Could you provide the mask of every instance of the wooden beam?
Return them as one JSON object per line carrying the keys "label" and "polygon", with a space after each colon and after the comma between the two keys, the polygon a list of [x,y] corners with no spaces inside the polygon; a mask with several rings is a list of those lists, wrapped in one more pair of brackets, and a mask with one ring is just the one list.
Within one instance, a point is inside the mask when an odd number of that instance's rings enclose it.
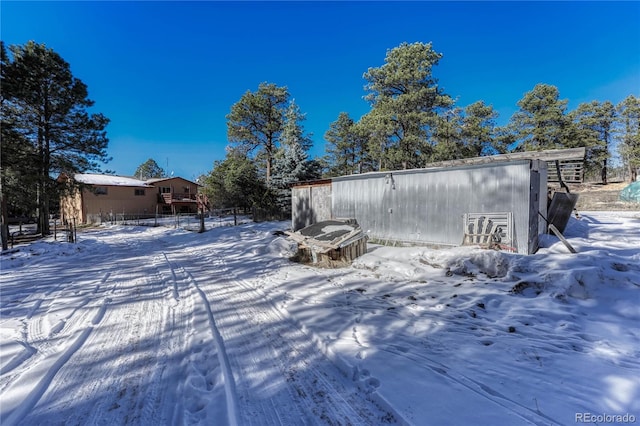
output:
{"label": "wooden beam", "polygon": [[570,252],[576,254],[577,252],[570,244],[558,229],[552,224],[551,225],[550,223],[549,228],[561,241],[567,248]]}
{"label": "wooden beam", "polygon": [[435,167],[442,167],[462,165],[469,165],[525,159],[537,159],[549,162],[552,161],[584,161],[586,151],[584,147],[579,148],[536,151],[530,151],[504,154],[444,161],[426,164],[424,168]]}

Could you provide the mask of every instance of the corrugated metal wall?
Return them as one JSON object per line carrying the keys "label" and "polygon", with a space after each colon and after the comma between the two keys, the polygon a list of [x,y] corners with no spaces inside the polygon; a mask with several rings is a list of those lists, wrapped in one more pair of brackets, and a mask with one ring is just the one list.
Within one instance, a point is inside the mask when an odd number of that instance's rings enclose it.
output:
{"label": "corrugated metal wall", "polygon": [[460,245],[463,239],[463,214],[470,213],[512,212],[514,220],[513,233],[515,241],[511,244],[520,253],[532,253],[536,251],[539,219],[538,210],[546,215],[546,164],[537,160],[522,160],[510,162],[457,167],[371,173],[334,178],[332,182],[332,214],[334,218],[355,218],[372,239],[447,245]]}
{"label": "corrugated metal wall", "polygon": [[331,203],[331,181],[325,183],[304,185],[298,186],[292,188],[292,230],[296,231],[312,224],[322,221],[328,220],[332,218]]}

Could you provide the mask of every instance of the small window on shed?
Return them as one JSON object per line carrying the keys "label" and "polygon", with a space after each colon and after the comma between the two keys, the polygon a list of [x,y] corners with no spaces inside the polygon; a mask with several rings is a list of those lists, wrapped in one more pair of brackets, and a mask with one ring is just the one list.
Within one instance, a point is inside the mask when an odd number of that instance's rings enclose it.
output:
{"label": "small window on shed", "polygon": [[108,188],[103,186],[96,186],[94,189],[94,193],[97,195],[107,195],[108,193]]}
{"label": "small window on shed", "polygon": [[135,196],[144,196],[145,194],[145,189],[141,189],[137,188],[135,190]]}

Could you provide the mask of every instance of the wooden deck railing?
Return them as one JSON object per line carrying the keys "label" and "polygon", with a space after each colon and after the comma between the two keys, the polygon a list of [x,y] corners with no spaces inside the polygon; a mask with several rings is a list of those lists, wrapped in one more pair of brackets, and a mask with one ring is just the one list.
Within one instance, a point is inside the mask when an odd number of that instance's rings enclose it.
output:
{"label": "wooden deck railing", "polygon": [[196,201],[196,194],[186,193],[161,193],[163,199],[166,204],[171,204],[172,202],[187,201]]}

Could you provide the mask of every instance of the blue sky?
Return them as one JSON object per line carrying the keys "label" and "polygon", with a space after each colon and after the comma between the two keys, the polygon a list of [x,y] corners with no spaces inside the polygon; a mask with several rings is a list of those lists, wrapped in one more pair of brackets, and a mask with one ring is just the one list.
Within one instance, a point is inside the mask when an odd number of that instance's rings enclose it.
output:
{"label": "blue sky", "polygon": [[640,97],[640,2],[227,2],[1,2],[1,39],[7,44],[23,44],[32,39],[55,50],[70,64],[73,74],[87,84],[96,110],[112,119],[108,129],[110,162],[103,167],[127,176],[150,157],[175,174],[192,180],[212,169],[214,160],[224,159],[226,142],[226,114],[247,90],[255,91],[261,81],[286,86],[306,116],[305,129],[313,134],[312,156],[324,155],[324,133],[342,110],[357,119],[370,109],[365,100],[363,73],[384,63],[386,51],[405,42],[433,42],[433,48],[444,55],[433,75],[461,107],[482,99],[500,112],[499,124],[505,124],[517,108],[516,103],[538,83],[554,84],[572,109],[582,102],[594,100],[619,102],[630,94]]}

